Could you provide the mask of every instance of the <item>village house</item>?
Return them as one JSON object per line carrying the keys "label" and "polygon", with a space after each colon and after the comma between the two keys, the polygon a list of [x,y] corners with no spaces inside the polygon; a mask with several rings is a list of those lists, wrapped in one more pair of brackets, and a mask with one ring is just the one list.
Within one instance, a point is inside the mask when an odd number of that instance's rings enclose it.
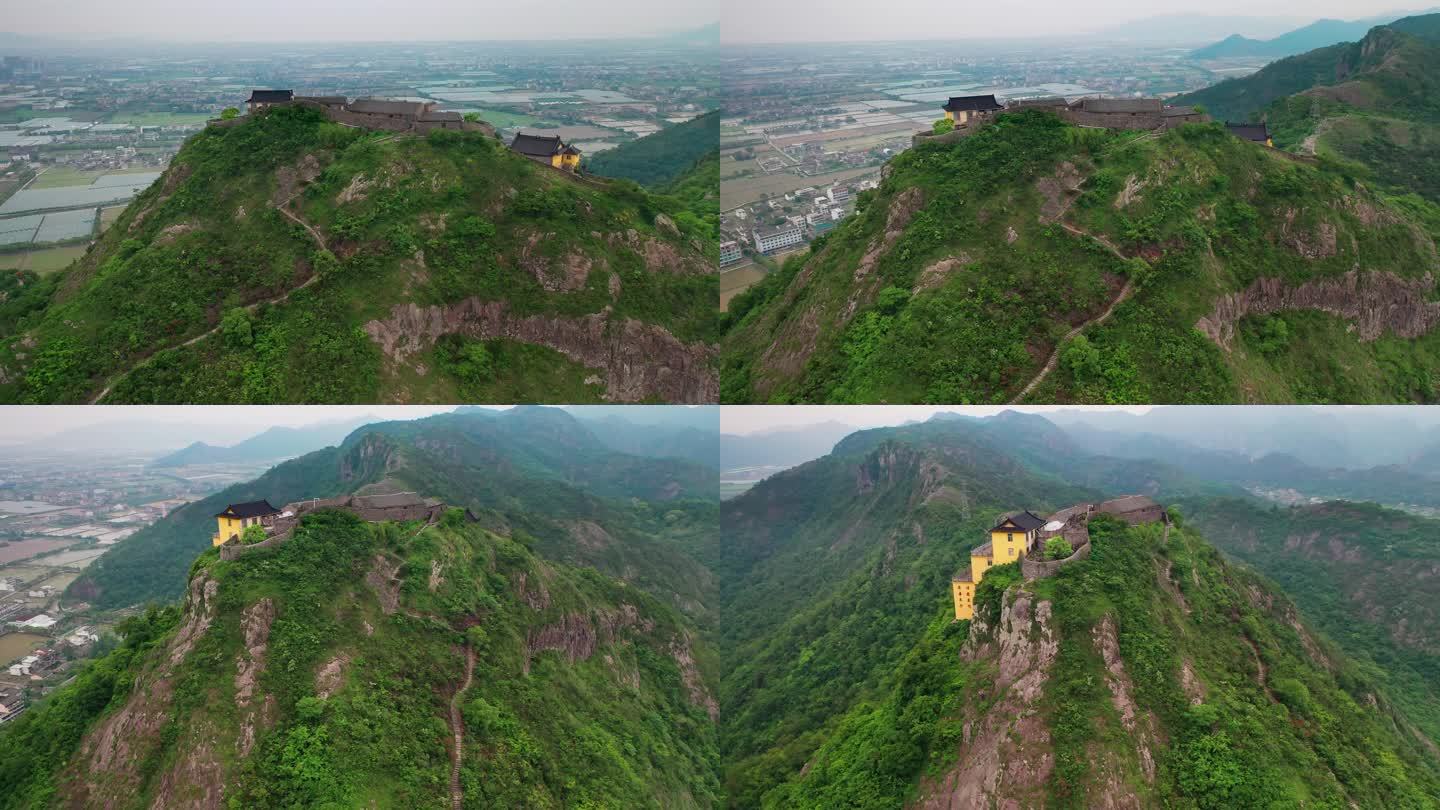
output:
{"label": "village house", "polygon": [[560,136],[544,136],[527,134],[522,132],[516,134],[510,145],[510,149],[532,160],[560,169],[571,171],[578,170],[581,153],[575,146],[564,143]]}
{"label": "village house", "polygon": [[36,651],[22,659],[8,668],[9,675],[17,677],[27,677],[33,680],[40,680],[58,670],[64,661],[57,650],[45,648]]}
{"label": "village house", "polygon": [[0,725],[16,718],[26,709],[26,703],[24,697],[20,690],[12,687],[0,687]]}
{"label": "village house", "polygon": [[1038,541],[1040,528],[1048,522],[1028,511],[1002,517],[990,530],[990,540],[970,552],[970,567],[952,577],[952,594],[957,620],[973,618],[975,589],[987,569],[999,564],[1015,562],[1034,549]]}
{"label": "village house", "polygon": [[218,530],[212,537],[212,546],[217,547],[233,542],[238,543],[246,528],[253,525],[267,526],[272,524],[281,511],[271,505],[266,500],[228,505],[225,510],[216,515]]}
{"label": "village house", "polygon": [[287,105],[292,103],[295,98],[292,90],[258,90],[253,90],[250,97],[246,102],[248,112],[252,115],[278,105]]}
{"label": "village house", "polygon": [[970,122],[971,120],[989,116],[996,112],[1004,109],[993,94],[972,96],[951,97],[942,108],[946,119],[953,121],[957,126]]}
{"label": "village house", "polygon": [[[952,576],[952,599],[956,621],[974,618],[974,603],[976,588],[989,568],[1012,562],[1020,563],[1026,579],[1049,576],[1061,565],[1070,560],[1087,558],[1089,551],[1088,521],[1093,514],[1108,514],[1131,525],[1155,522],[1169,523],[1168,515],[1160,504],[1143,495],[1130,495],[1096,504],[1078,504],[1057,512],[1048,519],[1042,518],[1029,511],[1003,516],[989,531],[989,541],[971,550],[969,567]],[[1044,543],[1052,537],[1061,537],[1071,544],[1073,555],[1065,560],[1043,562],[1039,560]]]}
{"label": "village house", "polygon": [[1241,139],[1262,144],[1268,147],[1274,147],[1273,140],[1266,123],[1250,124],[1241,124],[1226,122],[1226,129],[1232,135]]}

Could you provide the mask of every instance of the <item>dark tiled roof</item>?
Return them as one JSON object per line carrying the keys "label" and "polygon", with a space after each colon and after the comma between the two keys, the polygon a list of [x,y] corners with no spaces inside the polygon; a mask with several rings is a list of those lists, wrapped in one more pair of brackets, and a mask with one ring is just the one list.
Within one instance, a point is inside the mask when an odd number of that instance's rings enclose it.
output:
{"label": "dark tiled roof", "polygon": [[1192,115],[1199,115],[1198,111],[1192,106],[1165,106],[1162,111],[1162,115],[1166,117],[1178,117]]}
{"label": "dark tiled roof", "polygon": [[974,96],[951,97],[941,109],[951,112],[966,111],[989,111],[1003,109],[992,93],[988,95]]}
{"label": "dark tiled roof", "polygon": [[992,531],[998,530],[1008,521],[1012,523],[1024,531],[1028,531],[1043,526],[1046,521],[1042,518],[1028,511],[1024,511],[1006,517],[998,522]]}
{"label": "dark tiled roof", "polygon": [[456,122],[464,120],[460,113],[451,111],[429,111],[420,116],[420,120],[425,121],[437,121]]}
{"label": "dark tiled roof", "polygon": [[1269,139],[1268,127],[1265,123],[1255,124],[1238,124],[1227,122],[1226,127],[1231,134],[1242,139],[1263,143]]}
{"label": "dark tiled roof", "polygon": [[324,105],[346,105],[349,99],[345,96],[297,96],[295,100],[307,101],[317,103]]}
{"label": "dark tiled roof", "polygon": [[1016,100],[1008,102],[1007,107],[1012,109],[1033,108],[1063,108],[1068,106],[1067,101],[1062,97],[1056,96],[1054,97],[1048,97]]}
{"label": "dark tiled roof", "polygon": [[541,136],[522,133],[517,133],[510,146],[511,149],[522,154],[547,157],[563,151],[565,146],[559,136]]}
{"label": "dark tiled roof", "polygon": [[953,582],[972,582],[972,574],[970,569],[967,568],[962,571],[955,574],[952,578]]}
{"label": "dark tiled roof", "polygon": [[278,514],[279,510],[265,500],[260,501],[232,504],[215,517],[226,517],[245,518],[260,517],[273,514]]}
{"label": "dark tiled roof", "polygon": [[1139,495],[1134,495],[1113,499],[1102,503],[1096,508],[1103,513],[1116,514],[1125,513],[1158,506],[1157,502],[1147,496]]}
{"label": "dark tiled roof", "polygon": [[288,102],[293,99],[293,90],[260,90],[252,90],[252,94],[246,103],[279,103]]}
{"label": "dark tiled roof", "polygon": [[980,546],[973,548],[970,553],[971,557],[984,556],[993,556],[993,547],[991,542],[988,541]]}
{"label": "dark tiled roof", "polygon": [[1081,105],[1082,109],[1088,112],[1105,113],[1159,113],[1162,109],[1162,102],[1158,99],[1091,99],[1082,100]]}
{"label": "dark tiled roof", "polygon": [[389,115],[409,115],[418,117],[424,113],[427,105],[420,102],[384,100],[380,99],[358,99],[348,105],[348,109],[353,112]]}

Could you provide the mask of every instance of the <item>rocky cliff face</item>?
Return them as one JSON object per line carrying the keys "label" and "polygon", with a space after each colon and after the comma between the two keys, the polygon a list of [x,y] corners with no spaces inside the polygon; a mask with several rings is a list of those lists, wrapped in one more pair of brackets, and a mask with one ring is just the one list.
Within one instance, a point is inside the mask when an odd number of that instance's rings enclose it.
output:
{"label": "rocky cliff face", "polygon": [[1011,588],[1003,597],[998,620],[993,627],[977,617],[961,654],[962,660],[994,662],[993,681],[980,699],[967,706],[963,737],[955,762],[941,778],[922,780],[919,798],[914,806],[926,810],[966,810],[996,807],[1039,807],[1054,764],[1050,730],[1040,711],[1042,695],[1060,644],[1052,621],[1052,603]]}
{"label": "rocky cliff face", "polygon": [[580,317],[515,315],[505,302],[469,298],[451,305],[422,307],[412,304],[396,305],[388,318],[368,321],[363,329],[391,361],[405,366],[443,335],[457,334],[479,339],[501,338],[548,347],[596,371],[605,384],[607,399],[624,403],[645,400],[700,404],[718,399],[718,374],[712,365],[717,349],[704,343],[685,344],[662,327],[631,319],[613,318],[608,310]]}
{"label": "rocky cliff face", "polygon": [[1196,328],[1225,349],[1230,348],[1237,324],[1246,316],[1301,310],[1322,311],[1353,322],[1352,330],[1361,341],[1371,342],[1388,333],[1403,338],[1418,338],[1440,326],[1440,301],[1434,300],[1435,279],[1429,272],[1417,279],[1405,279],[1388,272],[1364,272],[1353,270],[1338,278],[1317,280],[1289,286],[1277,278],[1261,278],[1244,291],[1225,295],[1217,300],[1211,313],[1197,321]]}

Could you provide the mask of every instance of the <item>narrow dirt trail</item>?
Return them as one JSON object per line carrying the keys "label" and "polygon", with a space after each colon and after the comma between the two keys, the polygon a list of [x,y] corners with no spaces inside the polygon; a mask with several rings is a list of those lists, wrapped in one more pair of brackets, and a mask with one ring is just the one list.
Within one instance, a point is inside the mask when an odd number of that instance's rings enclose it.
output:
{"label": "narrow dirt trail", "polygon": [[[328,251],[328,246],[324,238],[315,228],[287,208],[296,195],[292,195],[279,205],[273,207],[281,214],[305,229],[320,249]],[[242,307],[247,312],[253,312],[263,305],[272,305],[285,301],[294,294],[310,286],[319,280],[319,274],[312,274],[310,278],[295,287],[269,299],[264,299]],[[102,390],[90,400],[89,404],[97,404],[107,396],[116,384],[135,369],[149,361],[153,355],[165,349],[158,349],[143,357],[132,366],[112,376]],[[183,342],[167,348],[183,348],[199,342],[217,333],[223,326],[218,325]]]}
{"label": "narrow dirt trail", "polygon": [[1257,682],[1272,702],[1279,702],[1268,685],[1268,669],[1260,654],[1258,646],[1250,637],[1242,632],[1241,637],[1251,650],[1258,669]]}
{"label": "narrow dirt trail", "polygon": [[[1021,403],[1057,366],[1061,351],[1065,344],[1091,326],[1102,324],[1112,315],[1118,306],[1130,297],[1134,291],[1134,281],[1129,278],[1117,296],[1101,314],[1073,328],[1061,338],[1040,371],[1009,403],[1013,405]],[[1063,221],[1056,223],[1069,232],[1079,236],[1092,238],[1122,260],[1129,261],[1115,246],[1102,237],[1096,236]]]}
{"label": "narrow dirt trail", "polygon": [[452,764],[450,778],[450,786],[452,810],[462,810],[463,802],[463,794],[460,778],[464,738],[464,728],[460,708],[461,695],[471,686],[475,661],[475,653],[472,647],[466,646],[466,662],[464,682],[451,698],[449,710],[450,724],[454,740],[452,752]]}

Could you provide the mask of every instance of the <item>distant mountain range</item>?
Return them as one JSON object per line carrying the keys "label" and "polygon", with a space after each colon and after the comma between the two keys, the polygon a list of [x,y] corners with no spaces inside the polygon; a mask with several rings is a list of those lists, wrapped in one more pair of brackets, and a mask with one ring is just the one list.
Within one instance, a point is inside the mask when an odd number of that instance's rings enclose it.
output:
{"label": "distant mountain range", "polygon": [[1267,37],[1278,36],[1306,22],[1305,16],[1258,16],[1191,14],[1164,14],[1128,21],[1098,30],[1097,35],[1112,39],[1160,42],[1197,42],[1221,38],[1238,31],[1254,37]]}
{"label": "distant mountain range", "polygon": [[857,430],[855,427],[837,422],[827,422],[803,427],[785,428],[744,435],[723,434],[720,443],[721,469],[728,470],[737,468],[766,466],[781,467],[795,466],[828,454],[838,441]]}
{"label": "distant mountain range", "polygon": [[1260,57],[1281,58],[1343,42],[1359,41],[1374,26],[1388,24],[1411,14],[1411,12],[1401,12],[1353,20],[1322,19],[1270,39],[1255,39],[1237,33],[1211,45],[1192,51],[1190,57],[1197,59],[1212,59],[1234,57]]}
{"label": "distant mountain range", "polygon": [[368,416],[345,421],[297,428],[287,427],[272,427],[257,435],[231,446],[216,446],[203,441],[195,442],[181,450],[155,460],[150,466],[160,468],[207,464],[278,460],[296,457],[326,447],[340,444],[354,429],[366,424],[379,421],[379,417]]}

